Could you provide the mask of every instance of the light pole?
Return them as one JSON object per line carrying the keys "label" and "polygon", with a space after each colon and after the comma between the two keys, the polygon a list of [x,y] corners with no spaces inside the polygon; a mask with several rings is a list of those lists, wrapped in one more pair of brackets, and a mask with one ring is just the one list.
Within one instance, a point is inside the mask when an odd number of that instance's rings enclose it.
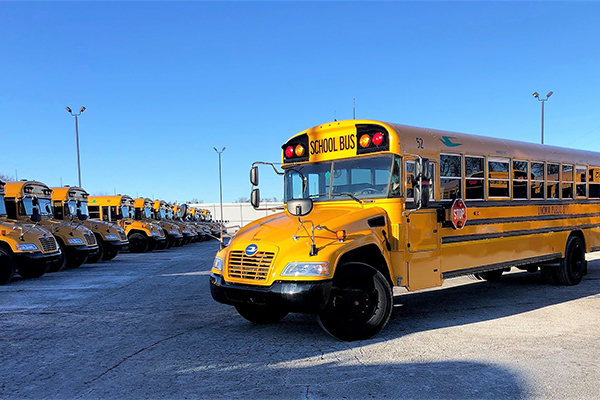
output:
{"label": "light pole", "polygon": [[223,147],[221,151],[219,151],[214,147],[212,148],[218,153],[219,163],[219,173],[220,193],[220,202],[221,222],[221,230],[222,232],[223,220],[223,208],[222,191],[222,187],[221,166],[221,154],[225,151],[226,147]]}
{"label": "light pole", "polygon": [[544,144],[544,104],[549,98],[553,93],[551,90],[547,95],[545,99],[540,98],[538,93],[535,91],[532,95],[537,99],[542,102],[541,126],[541,144]]}
{"label": "light pole", "polygon": [[79,183],[79,187],[82,187],[81,181],[80,160],[79,142],[78,129],[78,116],[79,116],[87,109],[83,106],[82,106],[77,114],[73,113],[69,106],[65,107],[65,108],[71,115],[75,117],[76,138],[77,154],[78,173]]}

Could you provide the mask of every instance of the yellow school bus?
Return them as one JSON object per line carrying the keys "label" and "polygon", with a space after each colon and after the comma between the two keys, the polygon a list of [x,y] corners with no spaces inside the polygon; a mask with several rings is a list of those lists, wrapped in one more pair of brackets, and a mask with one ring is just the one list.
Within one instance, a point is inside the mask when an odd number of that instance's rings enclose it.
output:
{"label": "yellow school bus", "polygon": [[188,244],[197,241],[199,237],[199,234],[196,228],[188,221],[189,211],[189,206],[184,203],[180,204],[173,204],[173,210],[174,214],[173,216],[174,220],[179,222],[185,227],[188,232],[184,232],[184,240],[183,244]]}
{"label": "yellow school bus", "polygon": [[149,222],[134,220],[134,204],[133,200],[130,196],[117,194],[113,196],[90,196],[88,199],[88,207],[91,220],[97,220],[109,222],[116,222],[120,227],[124,229],[129,242],[129,251],[135,253],[140,253],[148,251],[152,251],[158,247],[163,247],[167,241],[162,228]]}
{"label": "yellow school bus", "polygon": [[[147,204],[151,206],[151,218],[152,222],[159,225],[163,230],[168,242],[165,248],[170,248],[174,246],[181,246],[183,239],[182,229],[176,224],[168,219],[167,215],[169,211],[169,207],[167,202],[160,200],[153,201],[149,199],[144,199],[144,204]],[[134,202],[135,205],[139,199]],[[136,207],[136,214],[137,212],[137,205]]]}
{"label": "yellow school bus", "polygon": [[[512,267],[534,272],[540,270],[545,279],[561,285],[577,285],[588,271],[584,253],[600,249],[600,154],[596,153],[367,120],[334,121],[311,128],[294,136],[283,145],[284,211],[258,220],[240,229],[228,246],[217,253],[211,273],[210,285],[213,298],[222,303],[233,305],[244,318],[257,323],[275,323],[290,312],[317,313],[319,324],[334,337],[344,340],[366,339],[378,333],[391,317],[393,303],[392,286],[401,286],[410,291],[443,285],[445,279],[472,274],[481,279],[496,280]],[[250,200],[255,207],[259,206],[260,191],[255,187]],[[251,169],[251,184],[258,186],[257,165]]]}
{"label": "yellow school bus", "polygon": [[96,220],[88,220],[89,214],[87,205],[89,195],[83,188],[66,186],[51,188],[52,192],[51,196],[54,215],[55,219],[64,220],[76,221],[89,229],[94,233],[99,249],[94,255],[88,256],[87,263],[95,263],[102,259],[106,261],[111,260],[116,257],[119,251],[126,248],[129,244],[124,229],[113,223]]}
{"label": "yellow school bus", "polygon": [[88,257],[98,252],[98,246],[93,232],[80,224],[69,221],[62,221],[54,218],[51,199],[51,189],[42,182],[25,180],[17,182],[7,182],[5,186],[5,200],[8,217],[28,222],[36,222],[54,235],[61,250],[61,254],[57,262],[50,265],[49,272],[56,272],[64,267],[75,268],[85,263]]}
{"label": "yellow school bus", "polygon": [[6,182],[0,181],[0,286],[11,280],[15,272],[25,278],[34,278],[42,276],[48,269],[60,256],[60,250],[54,237],[50,232],[39,226],[31,223],[25,223],[12,219],[8,219],[4,198],[5,192],[4,186]]}

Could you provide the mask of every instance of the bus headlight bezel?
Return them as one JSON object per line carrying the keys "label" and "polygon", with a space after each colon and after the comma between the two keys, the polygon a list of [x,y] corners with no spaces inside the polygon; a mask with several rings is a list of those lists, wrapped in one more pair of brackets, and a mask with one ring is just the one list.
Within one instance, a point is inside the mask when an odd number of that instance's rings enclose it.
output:
{"label": "bus headlight bezel", "polygon": [[117,235],[113,234],[105,234],[104,237],[106,240],[117,240],[119,239]]}
{"label": "bus headlight bezel", "polygon": [[79,238],[68,238],[67,240],[68,244],[74,245],[77,244],[84,244],[84,243],[83,239]]}
{"label": "bus headlight bezel", "polygon": [[16,250],[19,251],[32,251],[39,250],[36,244],[32,243],[25,243],[21,244],[16,244]]}
{"label": "bus headlight bezel", "polygon": [[219,257],[215,257],[212,269],[216,271],[221,272],[223,271],[224,265],[223,259]]}
{"label": "bus headlight bezel", "polygon": [[299,262],[295,261],[287,264],[280,276],[294,276],[298,277],[303,276],[310,276],[317,277],[328,276],[330,272],[329,266],[329,262]]}

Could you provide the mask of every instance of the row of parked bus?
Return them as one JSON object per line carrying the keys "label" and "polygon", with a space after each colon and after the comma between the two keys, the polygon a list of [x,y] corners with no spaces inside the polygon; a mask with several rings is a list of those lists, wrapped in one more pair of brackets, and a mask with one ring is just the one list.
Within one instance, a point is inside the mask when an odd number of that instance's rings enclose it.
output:
{"label": "row of parked bus", "polygon": [[70,186],[51,188],[41,182],[24,180],[16,182],[0,182],[0,284],[4,284],[11,280],[15,273],[24,278],[37,278],[48,272],[56,272],[64,268],[76,268],[87,262],[92,263],[114,259],[119,252],[126,250],[135,253],[164,249],[221,236],[222,226],[212,220],[210,211],[185,204],[171,204],[165,201],[146,198],[135,198],[125,195],[103,196],[90,196],[83,188]]}

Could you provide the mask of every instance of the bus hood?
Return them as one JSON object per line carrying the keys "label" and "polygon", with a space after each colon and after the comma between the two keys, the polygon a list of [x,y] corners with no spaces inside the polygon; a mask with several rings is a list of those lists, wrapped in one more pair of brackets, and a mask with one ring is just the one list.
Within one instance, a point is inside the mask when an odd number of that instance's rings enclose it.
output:
{"label": "bus hood", "polygon": [[[304,229],[296,217],[286,212],[278,213],[258,220],[245,226],[236,233],[233,241],[261,241],[273,243],[290,240],[297,236],[305,238],[311,233],[312,227],[311,220],[314,224],[315,239],[325,239],[330,240],[335,237],[335,230],[345,230],[348,235],[359,231],[370,230],[369,221],[378,218],[380,227],[387,223],[386,212],[380,207],[357,205],[329,205],[315,203],[312,212],[308,215],[301,218],[304,223]],[[320,226],[322,229],[316,228]]]}

